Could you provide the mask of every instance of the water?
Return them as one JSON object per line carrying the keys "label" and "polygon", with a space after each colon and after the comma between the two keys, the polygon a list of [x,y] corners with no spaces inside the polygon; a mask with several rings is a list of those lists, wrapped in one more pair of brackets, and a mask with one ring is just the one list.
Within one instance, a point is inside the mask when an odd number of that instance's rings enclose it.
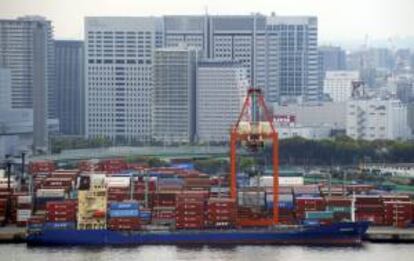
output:
{"label": "water", "polygon": [[219,248],[217,247],[191,247],[191,248],[171,246],[147,246],[114,248],[110,247],[102,248],[79,248],[75,247],[69,248],[36,248],[28,247],[24,244],[10,244],[0,245],[0,261],[18,261],[22,260],[39,261],[64,261],[69,260],[90,261],[130,261],[135,260],[139,261],[144,260],[186,260],[190,261],[219,260],[227,261],[244,260],[251,260],[260,261],[264,260],[281,261],[322,261],[326,260],[343,261],[414,261],[414,245],[406,244],[377,244],[365,243],[362,247],[354,248],[332,248],[285,246],[244,246]]}

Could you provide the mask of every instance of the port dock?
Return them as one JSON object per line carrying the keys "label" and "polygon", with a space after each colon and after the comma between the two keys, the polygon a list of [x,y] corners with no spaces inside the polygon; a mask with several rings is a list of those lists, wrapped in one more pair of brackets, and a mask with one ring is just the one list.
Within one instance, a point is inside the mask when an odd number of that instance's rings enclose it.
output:
{"label": "port dock", "polygon": [[5,227],[0,227],[0,243],[24,243],[26,239],[26,227],[7,226]]}
{"label": "port dock", "polygon": [[405,228],[385,227],[370,227],[367,232],[364,238],[364,240],[371,242],[398,243],[414,243],[414,227],[412,228]]}

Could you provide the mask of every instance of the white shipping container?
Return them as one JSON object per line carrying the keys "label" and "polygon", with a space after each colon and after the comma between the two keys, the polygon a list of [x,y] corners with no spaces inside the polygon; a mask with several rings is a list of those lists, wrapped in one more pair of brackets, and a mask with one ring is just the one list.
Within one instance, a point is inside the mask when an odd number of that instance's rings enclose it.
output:
{"label": "white shipping container", "polygon": [[[280,201],[287,202],[293,202],[293,195],[291,194],[279,194],[278,200]],[[267,193],[266,196],[266,201],[269,202],[273,202],[273,193]]]}
{"label": "white shipping container", "polygon": [[[5,176],[5,178],[0,178],[0,188],[3,189],[7,189],[8,187],[8,180]],[[14,188],[16,187],[16,183],[14,182],[13,177],[10,181],[10,188]]]}
{"label": "white shipping container", "polygon": [[239,205],[252,206],[264,206],[265,204],[265,192],[238,192],[238,201]]}
{"label": "white shipping container", "polygon": [[18,196],[17,200],[18,204],[30,204],[32,200],[32,197],[30,196]]}
{"label": "white shipping container", "polygon": [[64,197],[65,195],[64,189],[38,189],[36,193],[36,196],[39,197]]}
{"label": "white shipping container", "polygon": [[91,174],[90,177],[91,182],[91,186],[95,187],[98,186],[104,186],[105,184],[106,175],[104,174]]}
{"label": "white shipping container", "polygon": [[[304,178],[299,176],[297,177],[279,177],[279,185],[282,186],[292,186],[303,185],[304,183]],[[260,187],[273,187],[273,177],[271,176],[264,176],[259,178],[259,181]],[[250,179],[250,185],[253,186],[257,186],[258,181],[257,177],[253,177],[251,178]]]}
{"label": "white shipping container", "polygon": [[130,178],[128,177],[106,177],[105,182],[106,186],[109,187],[129,187],[130,185]]}
{"label": "white shipping container", "polygon": [[304,185],[304,179],[305,178],[297,176],[299,177],[279,177],[279,185],[284,186],[291,186]]}
{"label": "white shipping container", "polygon": [[20,222],[27,221],[31,216],[31,212],[33,212],[29,209],[18,209],[17,212],[17,221]]}

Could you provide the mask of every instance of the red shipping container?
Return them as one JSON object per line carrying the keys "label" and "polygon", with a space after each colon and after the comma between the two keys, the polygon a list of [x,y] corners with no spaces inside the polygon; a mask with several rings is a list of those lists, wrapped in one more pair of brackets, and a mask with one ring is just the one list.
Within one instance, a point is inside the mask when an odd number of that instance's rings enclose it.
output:
{"label": "red shipping container", "polygon": [[411,221],[413,217],[412,203],[411,202],[403,201],[387,201],[389,202],[384,202],[384,223],[387,225],[392,225],[398,227],[404,227],[408,225]]}
{"label": "red shipping container", "polygon": [[383,213],[372,213],[360,212],[356,212],[355,215],[357,221],[369,221],[376,225],[383,225],[384,223],[384,218]]}
{"label": "red shipping container", "polygon": [[108,228],[114,230],[139,230],[140,228],[140,220],[139,218],[131,217],[125,217],[121,218],[112,218],[108,219]]}

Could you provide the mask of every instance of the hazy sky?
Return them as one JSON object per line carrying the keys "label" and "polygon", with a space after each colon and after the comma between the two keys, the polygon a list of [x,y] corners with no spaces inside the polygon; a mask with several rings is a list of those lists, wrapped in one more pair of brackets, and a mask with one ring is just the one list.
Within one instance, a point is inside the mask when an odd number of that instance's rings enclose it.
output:
{"label": "hazy sky", "polygon": [[208,14],[248,14],[252,12],[258,12],[268,15],[273,11],[278,15],[316,15],[319,19],[319,32],[320,42],[325,43],[348,40],[363,40],[367,33],[371,39],[378,38],[401,37],[414,36],[414,0],[0,0],[0,18],[13,18],[24,15],[40,15],[45,16],[52,21],[55,29],[55,39],[83,39],[83,16],[159,16],[165,14],[203,14],[208,6]]}

